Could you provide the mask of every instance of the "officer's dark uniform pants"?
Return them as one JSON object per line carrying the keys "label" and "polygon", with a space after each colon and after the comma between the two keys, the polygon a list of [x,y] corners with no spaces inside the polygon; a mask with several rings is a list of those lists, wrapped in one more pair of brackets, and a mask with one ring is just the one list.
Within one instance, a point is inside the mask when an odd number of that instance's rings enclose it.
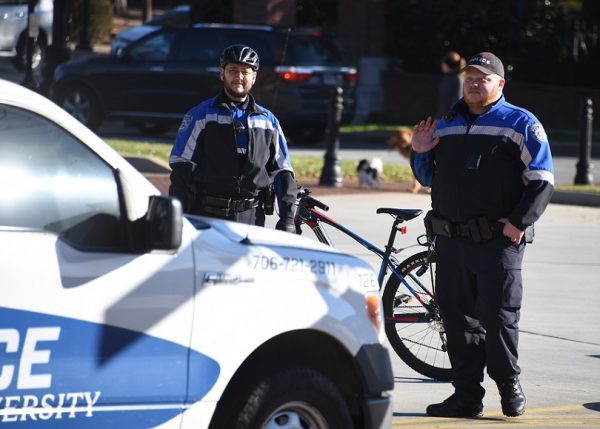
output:
{"label": "officer's dark uniform pants", "polygon": [[503,236],[497,236],[488,241],[476,243],[467,239],[438,236],[436,244],[436,294],[441,310],[448,341],[448,352],[454,372],[453,383],[458,396],[468,401],[480,401],[486,392],[481,385],[486,364],[489,376],[498,382],[520,374],[518,363],[518,327],[522,297],[522,286],[521,269],[525,244],[516,246]]}

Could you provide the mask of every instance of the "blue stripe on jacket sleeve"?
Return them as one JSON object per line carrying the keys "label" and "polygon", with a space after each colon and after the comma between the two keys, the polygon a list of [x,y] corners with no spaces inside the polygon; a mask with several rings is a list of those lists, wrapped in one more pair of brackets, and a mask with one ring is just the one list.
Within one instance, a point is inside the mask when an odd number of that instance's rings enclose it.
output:
{"label": "blue stripe on jacket sleeve", "polygon": [[431,187],[433,178],[433,156],[432,152],[419,153],[413,152],[411,154],[411,160],[410,162],[413,173],[421,185]]}

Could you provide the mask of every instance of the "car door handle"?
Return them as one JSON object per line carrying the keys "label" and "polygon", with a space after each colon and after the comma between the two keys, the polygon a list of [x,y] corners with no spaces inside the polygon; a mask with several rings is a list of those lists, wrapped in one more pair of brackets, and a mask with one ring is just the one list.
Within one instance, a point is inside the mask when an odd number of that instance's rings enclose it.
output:
{"label": "car door handle", "polygon": [[164,66],[152,66],[151,68],[150,66],[150,71],[155,72],[163,72],[165,70]]}

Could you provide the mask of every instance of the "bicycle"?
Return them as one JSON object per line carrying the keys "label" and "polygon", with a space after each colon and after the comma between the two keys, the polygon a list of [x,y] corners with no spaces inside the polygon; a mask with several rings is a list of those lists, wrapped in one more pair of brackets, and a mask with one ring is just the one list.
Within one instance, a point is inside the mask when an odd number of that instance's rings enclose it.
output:
{"label": "bicycle", "polygon": [[[438,305],[435,300],[435,262],[434,243],[423,234],[416,239],[419,246],[427,246],[427,250],[414,254],[399,263],[393,255],[415,245],[395,249],[394,244],[397,233],[406,234],[406,228],[399,225],[419,216],[423,211],[418,209],[378,208],[377,214],[389,214],[394,218],[389,237],[384,249],[379,248],[321,211],[329,211],[329,206],[310,196],[310,188],[299,188],[297,204],[296,225],[301,233],[301,224],[306,224],[315,234],[319,242],[335,247],[322,224],[328,225],[346,234],[367,249],[379,256],[382,260],[378,276],[380,292],[383,288],[383,304],[386,335],[392,347],[399,357],[411,368],[421,374],[434,379],[446,381],[451,380],[452,371],[447,351],[446,337]],[[391,273],[383,287],[389,269]]]}

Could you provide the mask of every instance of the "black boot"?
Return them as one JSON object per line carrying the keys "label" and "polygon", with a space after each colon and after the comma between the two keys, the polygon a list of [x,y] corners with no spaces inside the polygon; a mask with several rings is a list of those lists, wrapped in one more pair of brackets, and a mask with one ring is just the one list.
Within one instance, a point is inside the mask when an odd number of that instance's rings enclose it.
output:
{"label": "black boot", "polygon": [[438,417],[481,417],[483,414],[483,405],[481,401],[477,402],[472,402],[463,400],[455,393],[441,403],[429,405],[426,410],[426,413],[431,416]]}
{"label": "black boot", "polygon": [[523,392],[518,378],[513,378],[506,381],[497,383],[501,399],[501,403],[503,414],[510,417],[514,417],[522,415],[525,411],[526,398]]}

